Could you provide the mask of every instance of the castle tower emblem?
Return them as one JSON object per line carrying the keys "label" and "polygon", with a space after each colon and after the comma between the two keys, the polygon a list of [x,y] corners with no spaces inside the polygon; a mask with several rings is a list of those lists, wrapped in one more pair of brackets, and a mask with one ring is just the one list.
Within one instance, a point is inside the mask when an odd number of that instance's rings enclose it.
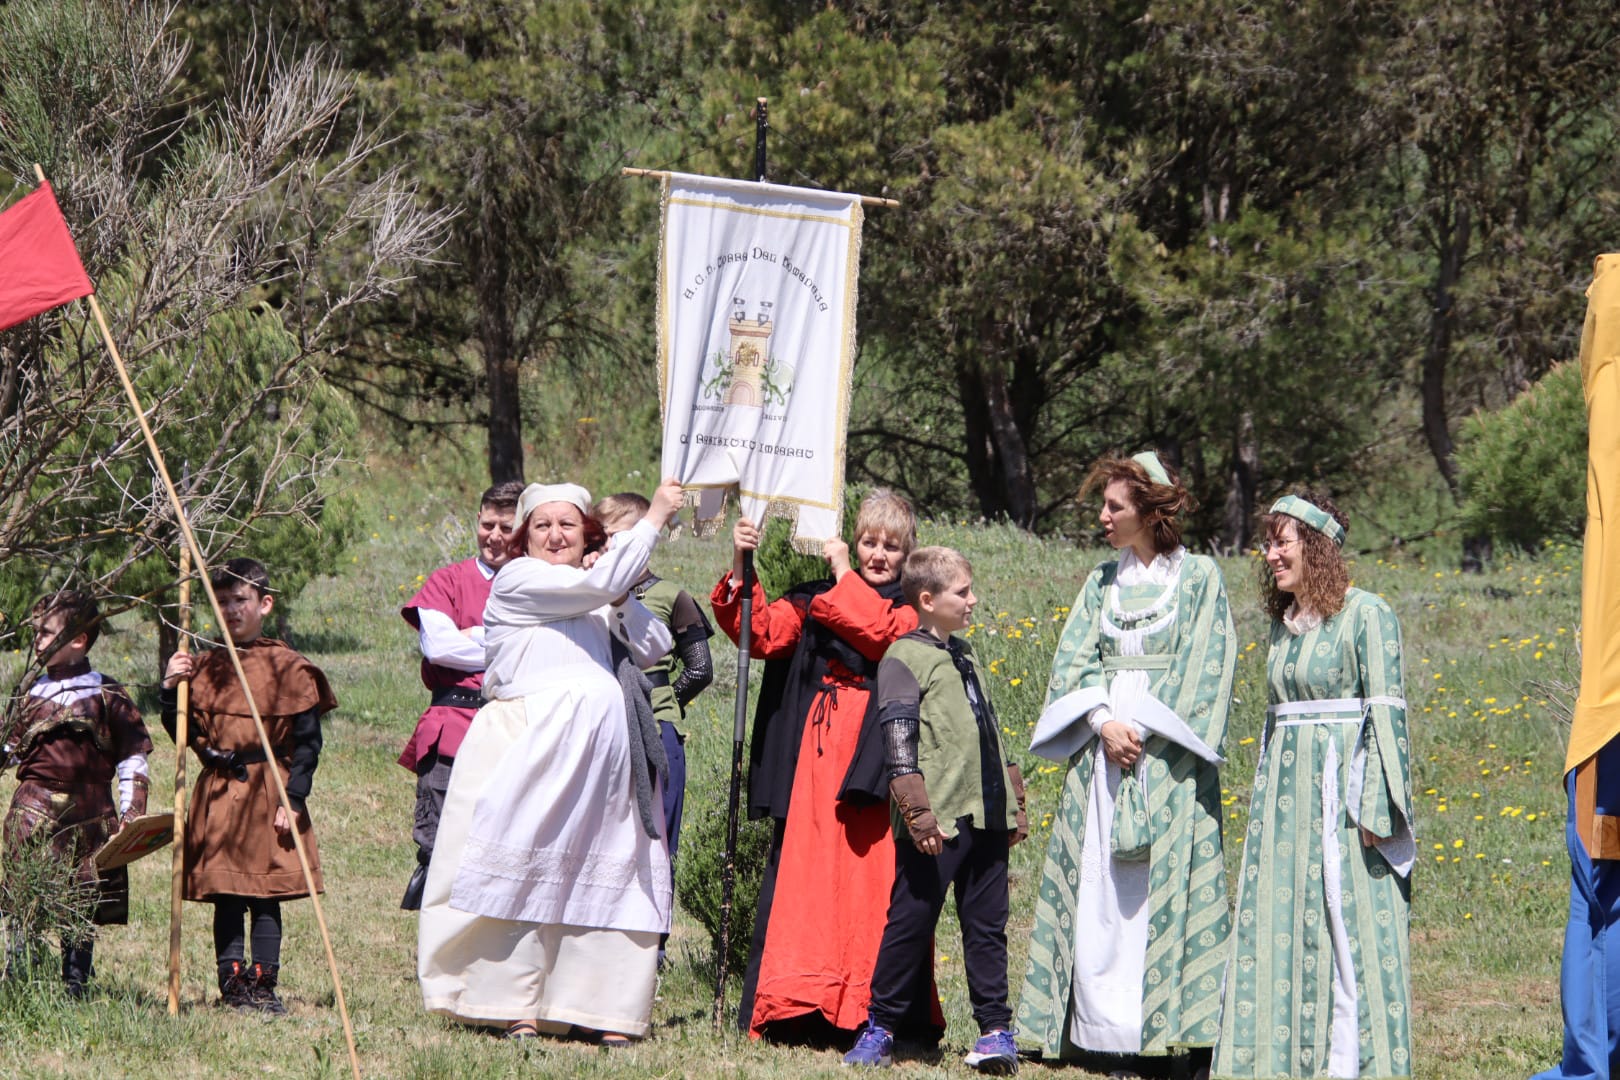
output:
{"label": "castle tower emblem", "polygon": [[737,297],[733,302],[734,308],[728,324],[731,379],[722,399],[724,405],[759,407],[764,406],[766,394],[764,385],[767,365],[770,357],[770,339],[774,325],[770,317],[771,301],[761,301],[757,314],[750,318],[746,313],[746,301]]}

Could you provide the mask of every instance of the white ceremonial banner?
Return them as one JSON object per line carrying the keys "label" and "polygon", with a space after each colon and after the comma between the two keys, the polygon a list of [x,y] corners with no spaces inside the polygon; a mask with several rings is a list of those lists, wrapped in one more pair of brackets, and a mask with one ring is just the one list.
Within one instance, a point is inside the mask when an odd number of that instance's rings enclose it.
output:
{"label": "white ceremonial banner", "polygon": [[714,528],[730,489],[737,489],[742,513],[761,525],[768,515],[795,519],[794,545],[818,553],[823,541],[841,534],[845,443],[855,342],[855,315],[862,214],[858,196],[776,185],[671,173],[664,181],[663,224],[658,274],[659,369],[663,428],[662,469],[694,493],[700,532]]}

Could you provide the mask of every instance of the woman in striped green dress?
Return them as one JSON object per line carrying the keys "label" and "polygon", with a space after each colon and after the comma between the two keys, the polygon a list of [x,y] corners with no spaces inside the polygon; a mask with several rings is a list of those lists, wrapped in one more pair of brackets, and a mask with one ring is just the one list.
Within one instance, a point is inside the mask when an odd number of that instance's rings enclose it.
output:
{"label": "woman in striped green dress", "polygon": [[1150,1056],[1206,1054],[1216,1035],[1222,971],[1229,928],[1221,839],[1219,763],[1231,695],[1236,649],[1222,576],[1214,560],[1181,547],[1177,515],[1188,506],[1188,494],[1154,454],[1099,462],[1086,485],[1103,489],[1101,521],[1118,558],[1099,565],[1088,578],[1061,637],[1032,751],[1068,766],[1044,865],[1018,1017],[1022,1037],[1038,1044],[1047,1061],[1093,1053]]}
{"label": "woman in striped green dress", "polygon": [[1228,967],[1213,1072],[1216,1077],[1408,1077],[1412,1073],[1408,933],[1410,874],[1415,859],[1400,629],[1387,602],[1351,586],[1341,550],[1348,521],[1328,499],[1291,495],[1275,502],[1265,520],[1267,568],[1262,582],[1272,619],[1267,669],[1270,704],[1244,844],[1231,960]]}

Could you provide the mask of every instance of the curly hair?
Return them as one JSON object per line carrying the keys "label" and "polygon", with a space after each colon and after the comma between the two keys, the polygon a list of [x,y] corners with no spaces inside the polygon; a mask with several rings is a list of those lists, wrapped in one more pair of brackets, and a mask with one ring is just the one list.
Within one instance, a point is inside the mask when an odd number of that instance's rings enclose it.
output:
{"label": "curly hair", "polygon": [[1165,465],[1170,485],[1158,484],[1151,480],[1143,466],[1130,458],[1109,456],[1099,460],[1088,473],[1075,500],[1083,504],[1092,491],[1105,491],[1108,486],[1117,481],[1124,481],[1132,505],[1137,511],[1144,527],[1150,531],[1156,554],[1167,554],[1181,544],[1181,524],[1178,516],[1196,510],[1196,501],[1182,485],[1177,470]]}
{"label": "curly hair", "polygon": [[[1327,535],[1289,515],[1278,513],[1268,513],[1262,516],[1262,531],[1269,541],[1282,540],[1285,527],[1291,524],[1302,547],[1301,584],[1298,594],[1279,590],[1271,566],[1262,559],[1260,566],[1259,580],[1264,606],[1273,620],[1280,620],[1297,601],[1300,609],[1314,612],[1325,619],[1337,614],[1344,606],[1350,581],[1348,568],[1340,548]],[[1295,494],[1319,507],[1348,531],[1350,523],[1343,511],[1325,495],[1309,491],[1300,491]]]}

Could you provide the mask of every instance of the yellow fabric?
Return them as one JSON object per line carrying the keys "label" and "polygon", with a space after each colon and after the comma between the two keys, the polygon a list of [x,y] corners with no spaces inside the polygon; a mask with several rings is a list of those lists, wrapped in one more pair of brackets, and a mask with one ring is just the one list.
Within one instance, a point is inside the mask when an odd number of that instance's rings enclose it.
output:
{"label": "yellow fabric", "polygon": [[1620,371],[1615,364],[1620,347],[1620,254],[1610,253],[1596,258],[1580,352],[1584,391],[1589,421],[1588,514],[1583,560],[1581,680],[1566,759],[1566,772],[1594,755],[1620,732],[1620,516],[1613,531],[1606,529],[1606,507],[1613,505],[1620,514]]}

